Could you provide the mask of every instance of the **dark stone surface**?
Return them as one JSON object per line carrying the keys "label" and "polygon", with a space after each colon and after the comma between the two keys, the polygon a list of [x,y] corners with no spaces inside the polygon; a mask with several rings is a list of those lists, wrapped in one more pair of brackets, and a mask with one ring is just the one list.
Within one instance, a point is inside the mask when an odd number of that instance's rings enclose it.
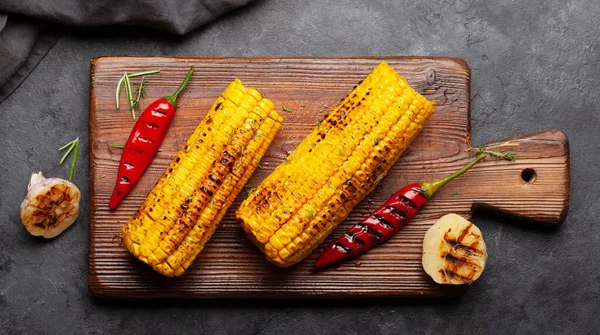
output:
{"label": "dark stone surface", "polygon": [[[290,333],[576,333],[596,333],[600,327],[600,223],[599,159],[600,99],[600,2],[579,0],[553,1],[437,1],[402,4],[398,1],[315,1],[305,2],[267,0],[245,8],[183,38],[148,31],[125,29],[77,30],[62,32],[60,41],[16,91],[0,105],[0,218],[0,333],[164,333],[171,332],[219,334]],[[99,55],[143,55],[228,56],[266,56],[289,55],[326,56],[361,55],[417,55],[462,57],[472,68],[472,124],[474,145],[555,127],[567,132],[571,146],[571,208],[565,225],[548,232],[489,215],[476,215],[474,220],[486,236],[490,257],[485,274],[459,300],[408,302],[395,300],[363,301],[231,301],[108,303],[92,299],[87,290],[87,202],[83,200],[81,218],[64,234],[49,242],[30,237],[20,224],[19,209],[31,172],[41,170],[48,176],[67,177],[68,167],[58,167],[58,146],[78,136],[83,139],[75,180],[86,200],[88,192],[87,135],[90,59]]]}

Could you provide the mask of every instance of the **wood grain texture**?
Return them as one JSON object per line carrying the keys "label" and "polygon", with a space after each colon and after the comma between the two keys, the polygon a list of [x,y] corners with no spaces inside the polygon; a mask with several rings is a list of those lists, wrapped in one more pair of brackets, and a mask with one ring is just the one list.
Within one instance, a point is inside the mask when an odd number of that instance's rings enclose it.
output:
{"label": "wood grain texture", "polygon": [[[442,215],[451,212],[470,218],[473,208],[486,207],[543,224],[559,224],[565,220],[569,199],[569,147],[565,135],[559,131],[548,131],[492,143],[490,148],[517,152],[517,162],[487,160],[440,191],[415,219],[384,245],[333,268],[315,273],[311,268],[324,245],[367,215],[399,188],[411,182],[441,177],[457,169],[468,161],[470,144],[469,69],[463,60],[445,58],[211,58],[107,57],[94,59],[91,67],[90,140],[90,218],[89,289],[97,296],[131,298],[253,298],[338,297],[447,297],[460,295],[465,288],[436,285],[423,271],[420,263],[422,238],[430,225]],[[255,86],[281,110],[284,105],[294,112],[282,112],[285,122],[262,162],[264,169],[257,169],[249,183],[255,186],[274,169],[332,107],[343,97],[383,59],[396,69],[421,94],[436,101],[435,113],[421,134],[371,195],[355,207],[350,215],[319,249],[304,261],[291,269],[279,269],[267,262],[262,255],[244,236],[233,215],[245,195],[239,195],[204,250],[183,277],[172,279],[163,277],[131,256],[120,244],[120,229],[141,203],[172,158],[227,84],[237,76],[248,86]],[[137,186],[115,211],[108,211],[108,201],[114,186],[121,150],[108,146],[113,143],[124,143],[134,124],[127,109],[116,110],[114,99],[115,86],[123,73],[160,68],[161,74],[148,76],[147,97],[141,102],[142,108],[157,98],[172,93],[192,64],[197,71],[180,99],[176,116],[159,153]]]}

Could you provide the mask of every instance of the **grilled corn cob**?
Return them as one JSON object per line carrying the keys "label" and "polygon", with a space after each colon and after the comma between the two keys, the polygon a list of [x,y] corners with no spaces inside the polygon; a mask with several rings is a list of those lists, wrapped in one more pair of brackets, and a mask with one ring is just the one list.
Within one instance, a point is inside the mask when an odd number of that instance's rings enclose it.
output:
{"label": "grilled corn cob", "polygon": [[375,187],[417,135],[433,112],[433,104],[417,93],[387,63],[382,62],[337,105],[331,112],[300,144],[252,193],[242,204],[236,213],[236,217],[249,237],[266,256],[269,261],[280,267],[288,267],[302,260],[316,248],[347,216],[353,207],[365,197]]}
{"label": "grilled corn cob", "polygon": [[238,79],[231,83],[217,100],[183,147],[177,154],[140,207],[123,228],[123,244],[136,257],[146,263],[165,276],[181,276],[190,265],[212,235],[226,211],[254,171],[280,126],[283,118],[274,110],[273,103],[262,96],[255,88],[245,88]]}

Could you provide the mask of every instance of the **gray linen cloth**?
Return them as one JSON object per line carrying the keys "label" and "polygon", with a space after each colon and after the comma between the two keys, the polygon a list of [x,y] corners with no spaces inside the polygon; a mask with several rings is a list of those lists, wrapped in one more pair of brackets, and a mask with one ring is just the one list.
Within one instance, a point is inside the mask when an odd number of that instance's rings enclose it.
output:
{"label": "gray linen cloth", "polygon": [[51,34],[39,34],[41,27],[54,24],[78,27],[99,27],[113,25],[146,27],[165,31],[179,35],[185,34],[205,24],[230,11],[245,5],[254,0],[54,0],[0,0],[0,102],[4,100],[22,81],[55,43],[58,37]]}

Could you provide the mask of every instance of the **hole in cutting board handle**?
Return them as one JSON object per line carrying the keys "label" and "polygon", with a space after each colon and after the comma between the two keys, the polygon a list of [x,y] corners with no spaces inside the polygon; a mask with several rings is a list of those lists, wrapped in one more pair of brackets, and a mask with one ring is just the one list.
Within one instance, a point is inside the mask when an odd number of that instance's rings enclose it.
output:
{"label": "hole in cutting board handle", "polygon": [[537,174],[535,170],[531,168],[525,168],[527,169],[523,169],[521,173],[521,177],[524,182],[530,184],[534,183],[537,177]]}

